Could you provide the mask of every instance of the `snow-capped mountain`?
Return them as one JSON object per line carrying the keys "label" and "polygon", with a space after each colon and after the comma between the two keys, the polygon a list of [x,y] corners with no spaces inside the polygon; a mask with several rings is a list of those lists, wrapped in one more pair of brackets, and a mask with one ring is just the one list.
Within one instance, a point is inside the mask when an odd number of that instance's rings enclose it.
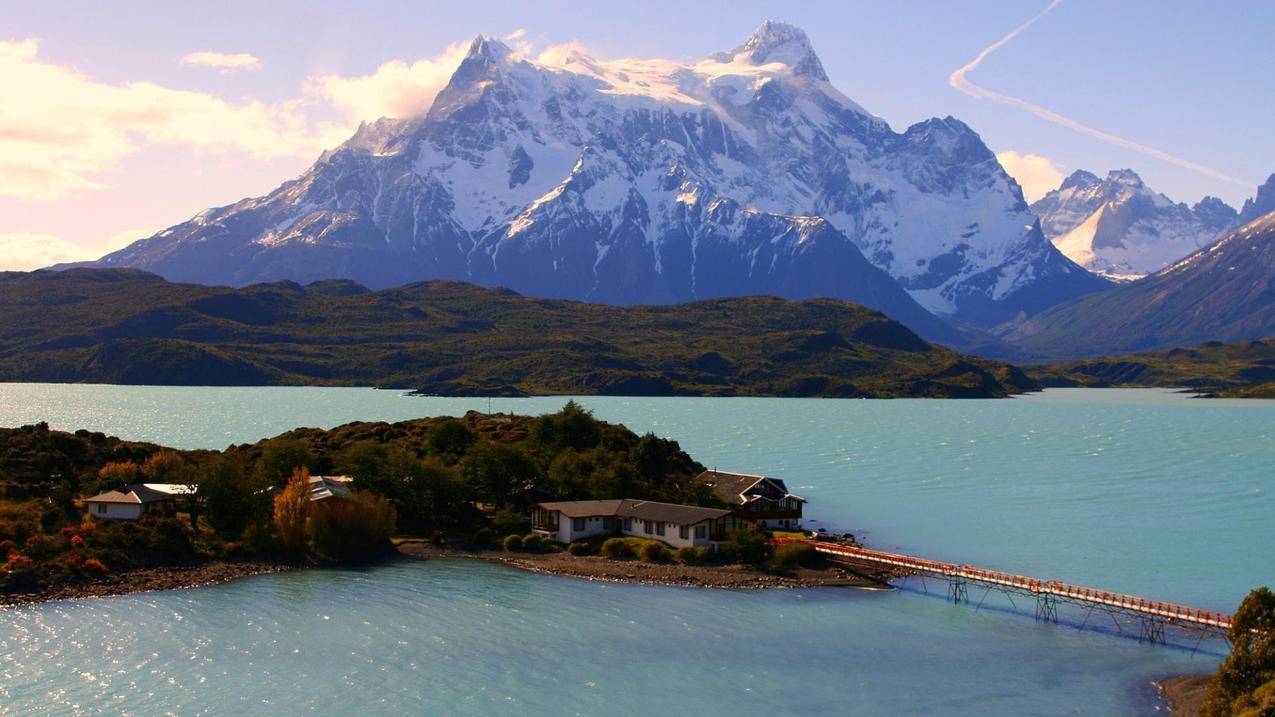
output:
{"label": "snow-capped mountain", "polygon": [[1131,280],[1155,272],[1205,246],[1236,226],[1236,211],[1216,197],[1206,197],[1193,206],[1177,203],[1147,187],[1135,172],[1126,169],[1112,171],[1103,179],[1083,170],[1075,172],[1056,190],[1050,192],[1032,205],[1046,236],[1069,258],[1093,272],[1118,280]]}
{"label": "snow-capped mountain", "polygon": [[267,195],[209,211],[100,260],[96,265],[141,267],[175,280],[241,285],[262,280],[349,278],[376,288],[430,278],[455,278],[511,288],[524,294],[612,303],[665,303],[731,295],[770,293],[792,298],[827,296],[859,301],[884,311],[933,339],[946,330],[927,311],[987,326],[1107,285],[1066,258],[1045,238],[1017,186],[971,128],[952,118],[926,120],[899,133],[834,88],[801,29],[766,21],[741,47],[692,63],[635,59],[603,61],[570,50],[529,60],[498,41],[479,37],[425,117],[370,123],[300,176]]}

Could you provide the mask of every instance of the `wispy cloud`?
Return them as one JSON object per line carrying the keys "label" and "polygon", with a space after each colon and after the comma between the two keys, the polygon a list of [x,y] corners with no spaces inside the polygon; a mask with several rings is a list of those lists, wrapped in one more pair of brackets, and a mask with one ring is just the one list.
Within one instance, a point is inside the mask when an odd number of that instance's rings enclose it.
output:
{"label": "wispy cloud", "polygon": [[1137,152],[1222,181],[1250,187],[1257,183],[1229,175],[1219,170],[1176,156],[1165,151],[1105,132],[1026,100],[994,91],[975,84],[967,78],[990,55],[1003,47],[1063,2],[1063,0],[1052,0],[1046,7],[1028,20],[994,43],[984,48],[968,63],[952,72],[949,78],[949,85],[970,96],[1003,104],[1029,113],[1045,120],[1113,145]]}
{"label": "wispy cloud", "polygon": [[44,62],[38,55],[38,41],[0,42],[0,158],[0,195],[39,200],[55,199],[100,186],[104,174],[115,168],[121,160],[148,145],[177,145],[199,152],[239,152],[260,160],[288,156],[312,156],[346,136],[349,126],[312,121],[301,100],[273,104],[256,101],[228,101],[206,93],[172,88],[144,81],[116,85],[100,82],[70,67]]}
{"label": "wispy cloud", "polygon": [[1032,153],[1021,154],[1013,149],[997,153],[997,159],[1006,172],[1020,184],[1027,202],[1033,202],[1060,186],[1064,178],[1062,171],[1049,158]]}
{"label": "wispy cloud", "polygon": [[464,57],[469,43],[454,43],[436,56],[420,59],[410,63],[398,59],[382,64],[371,74],[351,77],[332,75],[310,78],[306,83],[307,94],[322,98],[357,121],[378,119],[382,117],[410,117],[427,111],[438,93],[446,84]]}
{"label": "wispy cloud", "polygon": [[94,260],[153,234],[154,230],[127,230],[117,233],[104,241],[93,244],[82,244],[70,242],[55,235],[46,233],[0,232],[0,271],[29,271],[61,263]]}
{"label": "wispy cloud", "polygon": [[247,53],[225,53],[209,51],[190,52],[182,57],[182,64],[211,67],[224,72],[261,69],[261,61],[256,57]]}

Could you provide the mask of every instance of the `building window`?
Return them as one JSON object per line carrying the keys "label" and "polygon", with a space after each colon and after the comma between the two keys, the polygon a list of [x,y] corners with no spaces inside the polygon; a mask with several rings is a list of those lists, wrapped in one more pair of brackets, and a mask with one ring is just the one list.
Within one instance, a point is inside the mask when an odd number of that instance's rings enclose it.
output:
{"label": "building window", "polygon": [[660,536],[665,536],[665,523],[662,521],[656,521],[656,534]]}
{"label": "building window", "polygon": [[633,518],[625,517],[624,520],[624,531],[633,531]]}
{"label": "building window", "polygon": [[652,521],[644,520],[644,534],[651,534],[653,531],[653,525]]}
{"label": "building window", "polygon": [[689,538],[689,526],[683,525],[679,527],[679,537],[684,540]]}
{"label": "building window", "polygon": [[573,518],[573,531],[581,531],[585,530],[586,522],[584,518]]}
{"label": "building window", "polygon": [[98,503],[96,506],[96,512],[100,514],[106,513],[107,508],[106,504],[102,503]]}
{"label": "building window", "polygon": [[707,526],[701,525],[697,525],[695,528],[695,539],[703,539],[707,537]]}

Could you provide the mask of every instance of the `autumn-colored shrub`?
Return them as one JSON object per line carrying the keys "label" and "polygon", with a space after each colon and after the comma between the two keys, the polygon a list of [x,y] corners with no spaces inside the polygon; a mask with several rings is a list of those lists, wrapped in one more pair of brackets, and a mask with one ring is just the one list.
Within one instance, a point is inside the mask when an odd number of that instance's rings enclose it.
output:
{"label": "autumn-colored shrub", "polygon": [[356,492],[349,499],[331,498],[311,504],[308,525],[308,535],[316,551],[327,558],[340,558],[363,557],[382,551],[388,546],[395,527],[396,517],[395,510],[390,502],[383,497],[364,492]]}
{"label": "autumn-colored shrub", "polygon": [[95,558],[88,558],[83,562],[81,567],[85,573],[98,576],[104,576],[110,573],[109,568],[102,562]]}
{"label": "autumn-colored shrub", "polygon": [[656,542],[648,542],[642,544],[639,550],[639,557],[643,562],[658,563],[670,562],[672,555],[671,551],[664,545]]}
{"label": "autumn-colored shrub", "polygon": [[275,497],[273,519],[277,539],[284,550],[295,557],[301,557],[306,551],[307,521],[310,506],[309,471],[304,468],[299,468],[293,471],[292,477],[284,489]]}

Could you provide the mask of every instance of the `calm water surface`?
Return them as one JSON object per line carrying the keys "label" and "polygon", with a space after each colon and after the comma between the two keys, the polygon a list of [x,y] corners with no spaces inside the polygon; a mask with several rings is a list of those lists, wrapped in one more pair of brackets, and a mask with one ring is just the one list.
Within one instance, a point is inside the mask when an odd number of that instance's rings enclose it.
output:
{"label": "calm water surface", "polygon": [[[348,714],[356,709],[427,714],[641,714],[669,711],[721,714],[1132,714],[1156,710],[1147,683],[1166,674],[1213,669],[1221,646],[1150,647],[1121,636],[1108,618],[1099,631],[1035,624],[1030,603],[1014,606],[994,594],[979,611],[926,594],[918,582],[901,591],[713,591],[593,584],[462,562],[401,563],[368,571],[321,571],[255,578],[213,588],[60,603],[0,612],[0,713]],[[579,398],[600,417],[675,438],[701,462],[722,468],[776,474],[811,500],[807,515],[816,523],[859,533],[871,545],[1229,610],[1257,584],[1275,584],[1275,503],[1270,482],[1275,456],[1275,402],[1198,400],[1163,391],[1059,390],[1006,401]],[[217,448],[270,436],[300,425],[328,427],[352,420],[394,420],[488,409],[487,399],[418,398],[367,389],[277,388],[226,389],[0,384],[0,426],[45,420],[58,429],[86,428],[175,446]],[[566,399],[492,399],[491,410],[534,414],[557,409]]]}

